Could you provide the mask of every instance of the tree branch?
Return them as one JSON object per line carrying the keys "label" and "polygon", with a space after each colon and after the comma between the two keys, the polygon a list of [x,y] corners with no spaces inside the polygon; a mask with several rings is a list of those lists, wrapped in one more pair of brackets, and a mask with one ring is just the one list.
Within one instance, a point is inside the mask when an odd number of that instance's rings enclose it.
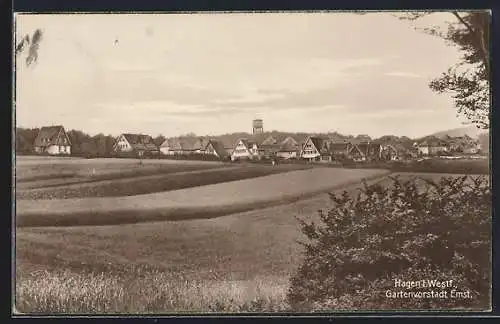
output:
{"label": "tree branch", "polygon": [[469,24],[459,15],[457,11],[453,11],[452,13],[472,34],[475,34],[475,32]]}
{"label": "tree branch", "polygon": [[472,28],[470,24],[469,24],[459,15],[457,11],[453,11],[452,14],[468,29],[471,34],[477,36],[475,37],[479,37],[479,41],[481,48],[481,50],[485,67],[488,68],[489,66],[489,54],[484,42],[484,32],[481,27],[479,30],[479,34]]}

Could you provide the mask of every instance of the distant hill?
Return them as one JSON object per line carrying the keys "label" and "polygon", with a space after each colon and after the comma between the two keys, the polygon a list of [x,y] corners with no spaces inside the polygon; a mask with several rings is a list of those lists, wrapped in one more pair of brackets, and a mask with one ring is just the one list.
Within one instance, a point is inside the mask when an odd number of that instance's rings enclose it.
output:
{"label": "distant hill", "polygon": [[452,129],[431,134],[428,136],[435,136],[439,138],[442,138],[448,135],[451,137],[460,137],[466,135],[467,135],[473,138],[478,138],[479,135],[483,133],[488,133],[488,131],[483,129],[480,129],[474,126],[470,126],[468,127],[464,127]]}

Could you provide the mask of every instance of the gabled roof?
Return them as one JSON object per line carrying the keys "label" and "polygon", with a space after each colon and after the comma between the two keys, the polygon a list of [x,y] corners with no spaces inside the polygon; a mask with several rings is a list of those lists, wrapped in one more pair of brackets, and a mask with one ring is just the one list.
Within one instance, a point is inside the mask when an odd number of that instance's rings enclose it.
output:
{"label": "gabled roof", "polygon": [[[55,145],[58,138],[59,133],[64,132],[64,127],[60,125],[56,125],[58,126],[52,126],[42,127],[39,131],[36,138],[35,139],[33,145],[36,146],[42,146]],[[68,136],[68,144],[71,145],[71,143]]]}
{"label": "gabled roof", "polygon": [[333,134],[328,137],[328,140],[332,143],[345,143],[349,142],[349,140],[342,136],[338,134]]}
{"label": "gabled roof", "polygon": [[206,143],[204,143],[204,139],[199,137],[185,137],[179,139],[180,143],[181,146],[183,150],[199,150],[203,149],[206,145]]}
{"label": "gabled roof", "polygon": [[381,144],[377,143],[361,143],[356,146],[366,155],[370,155],[374,153],[377,153],[381,148]]}
{"label": "gabled roof", "polygon": [[178,138],[168,138],[164,140],[164,142],[159,146],[162,147],[167,147],[171,150],[181,150],[182,148],[180,142]]}
{"label": "gabled roof", "polygon": [[239,133],[225,134],[217,136],[213,136],[212,138],[217,140],[217,141],[221,142],[226,149],[232,149],[239,141],[239,139],[243,138],[247,138],[251,135],[247,133],[243,133]]}
{"label": "gabled roof", "polygon": [[301,143],[291,136],[288,136],[279,144],[278,151],[285,152],[291,152],[299,150],[301,147]]}
{"label": "gabled roof", "polygon": [[350,143],[348,142],[340,142],[342,143],[334,142],[330,142],[329,149],[330,147],[330,151],[334,152],[335,151],[339,151],[343,150],[347,151],[348,147],[349,149]]}
{"label": "gabled roof", "polygon": [[250,149],[254,144],[257,145],[257,142],[251,139],[245,138],[243,138],[239,140],[236,144],[237,144],[241,141],[247,149]]}
{"label": "gabled roof", "polygon": [[281,142],[282,145],[286,143],[295,144],[297,145],[300,144],[300,140],[299,142],[297,139],[292,136],[286,136]]}
{"label": "gabled roof", "polygon": [[291,141],[285,141],[279,146],[278,151],[285,152],[291,152],[299,150],[301,147],[302,146],[298,143],[294,143]]}
{"label": "gabled roof", "polygon": [[158,150],[158,148],[154,143],[153,139],[150,135],[140,134],[124,133],[122,135],[132,147],[133,149],[138,150]]}
{"label": "gabled roof", "polygon": [[176,137],[172,138],[167,138],[161,145],[161,147],[168,147],[172,150],[184,150],[188,151],[201,150],[205,148],[208,143],[208,139],[201,137]]}
{"label": "gabled roof", "polygon": [[207,145],[205,146],[211,145],[212,147],[219,157],[224,157],[229,156],[228,152],[227,151],[224,147],[223,143],[220,142],[216,140],[211,139],[207,141]]}
{"label": "gabled roof", "polygon": [[298,134],[293,134],[292,138],[293,137],[299,144],[304,144],[307,139],[308,139],[309,135],[304,133],[296,133]]}
{"label": "gabled roof", "polygon": [[318,151],[319,153],[322,149],[324,144],[327,140],[326,138],[315,136],[310,136],[306,142],[309,140],[310,140]]}
{"label": "gabled roof", "polygon": [[276,135],[270,135],[264,139],[260,144],[263,145],[271,145],[278,144],[280,142]]}
{"label": "gabled roof", "polygon": [[353,149],[354,150],[358,152],[362,155],[366,155],[366,152],[363,151],[359,146],[360,145],[354,144],[353,144],[349,150],[348,154],[352,154]]}
{"label": "gabled roof", "polygon": [[440,146],[445,144],[445,141],[442,140],[435,136],[429,136],[424,138],[419,141],[418,146]]}
{"label": "gabled roof", "polygon": [[[296,138],[295,140],[295,136],[285,133],[277,133],[275,134],[271,134],[260,144],[275,144],[279,145],[283,144],[284,141],[288,139],[294,139],[292,140],[298,142]],[[270,139],[274,139],[274,141],[269,141]]]}
{"label": "gabled roof", "polygon": [[139,134],[126,133],[122,134],[129,143],[130,144],[146,144],[153,143],[153,140],[151,136],[150,135],[140,134]]}

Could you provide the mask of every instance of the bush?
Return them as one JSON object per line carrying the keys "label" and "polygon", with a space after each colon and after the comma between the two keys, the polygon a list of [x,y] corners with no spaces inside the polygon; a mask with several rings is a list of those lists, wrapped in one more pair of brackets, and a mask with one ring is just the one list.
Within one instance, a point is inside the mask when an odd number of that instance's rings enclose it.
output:
{"label": "bush", "polygon": [[[300,243],[305,247],[305,260],[291,280],[291,285],[287,298],[294,310],[355,309],[430,309],[489,308],[491,283],[490,272],[491,267],[490,254],[490,217],[491,195],[486,177],[444,177],[437,183],[422,179],[403,181],[393,177],[393,186],[384,188],[380,184],[368,185],[354,198],[347,193],[330,195],[335,207],[326,213],[319,211],[320,224],[305,222],[299,219],[303,232],[308,240]],[[388,298],[387,291],[422,291],[426,289],[409,289],[395,287],[396,278],[404,281],[431,280],[452,280],[458,291],[470,291],[472,299],[451,298]],[[449,297],[453,288],[447,288]]]}

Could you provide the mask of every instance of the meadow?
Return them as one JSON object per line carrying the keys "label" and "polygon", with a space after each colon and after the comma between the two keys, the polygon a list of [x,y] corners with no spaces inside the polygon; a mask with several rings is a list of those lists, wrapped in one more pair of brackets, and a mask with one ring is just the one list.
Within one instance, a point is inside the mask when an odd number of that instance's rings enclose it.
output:
{"label": "meadow", "polygon": [[[225,166],[221,167],[192,165],[188,166],[180,165],[175,165],[171,167],[158,170],[152,169],[138,169],[134,175],[124,175],[111,180],[105,178],[116,177],[116,173],[107,174],[95,179],[72,179],[73,183],[46,183],[50,181],[55,182],[59,179],[45,180],[43,185],[38,181],[34,181],[37,187],[33,187],[33,182],[24,182],[16,192],[16,199],[63,199],[93,197],[112,197],[129,196],[169,191],[199,186],[252,178],[310,168],[302,165],[288,165],[272,168],[266,165]],[[154,172],[158,174],[138,176],[138,172],[143,174],[148,172]],[[30,188],[23,188],[23,184],[32,186]]]}
{"label": "meadow", "polygon": [[150,160],[126,159],[117,159],[105,158],[93,159],[45,157],[20,156],[16,158],[15,176],[17,189],[40,188],[68,185],[136,177],[160,174],[167,174],[181,172],[220,168],[228,165],[223,163],[206,161],[202,163],[194,161]]}
{"label": "meadow", "polygon": [[[43,227],[32,227],[29,222],[16,229],[16,307],[20,312],[129,313],[287,311],[285,296],[288,289],[288,279],[301,263],[303,250],[297,241],[303,239],[296,217],[312,220],[318,218],[317,211],[330,208],[332,204],[327,191],[347,191],[353,195],[357,192],[362,178],[370,178],[369,183],[390,184],[385,171],[319,168],[312,170],[293,171],[255,178],[145,195],[125,197],[83,198],[78,205],[71,199],[43,200],[41,206],[32,200],[18,200],[18,205],[35,212],[31,222],[37,217],[45,222]],[[159,207],[195,205],[201,210],[195,218],[129,223],[115,215],[114,223],[103,226],[76,224],[82,226],[63,226],[50,215],[41,213],[67,209],[65,218],[73,217],[78,209],[88,208],[95,203],[106,209],[121,211],[128,207],[142,216],[147,208],[154,210]],[[214,213],[223,206],[232,206],[253,202],[247,209]],[[403,173],[402,178],[417,176],[434,179],[441,178],[440,174],[416,174]],[[210,215],[210,205],[214,212],[211,218],[200,217],[203,205]],[[111,203],[96,203],[100,200],[116,199]]]}
{"label": "meadow", "polygon": [[[367,169],[355,170],[328,168],[314,168],[306,170],[293,171],[249,179],[219,183],[177,190],[130,196],[110,197],[101,197],[66,199],[40,199],[36,200],[20,199],[16,201],[16,226],[39,226],[100,225],[119,224],[159,220],[173,220],[215,217],[264,207],[275,204],[282,204],[322,192],[354,182],[358,182],[363,178],[378,177],[388,173],[388,171]],[[258,166],[273,173],[275,169],[271,166]],[[227,170],[224,174],[229,175],[231,170]],[[217,171],[205,173],[209,175]]]}

